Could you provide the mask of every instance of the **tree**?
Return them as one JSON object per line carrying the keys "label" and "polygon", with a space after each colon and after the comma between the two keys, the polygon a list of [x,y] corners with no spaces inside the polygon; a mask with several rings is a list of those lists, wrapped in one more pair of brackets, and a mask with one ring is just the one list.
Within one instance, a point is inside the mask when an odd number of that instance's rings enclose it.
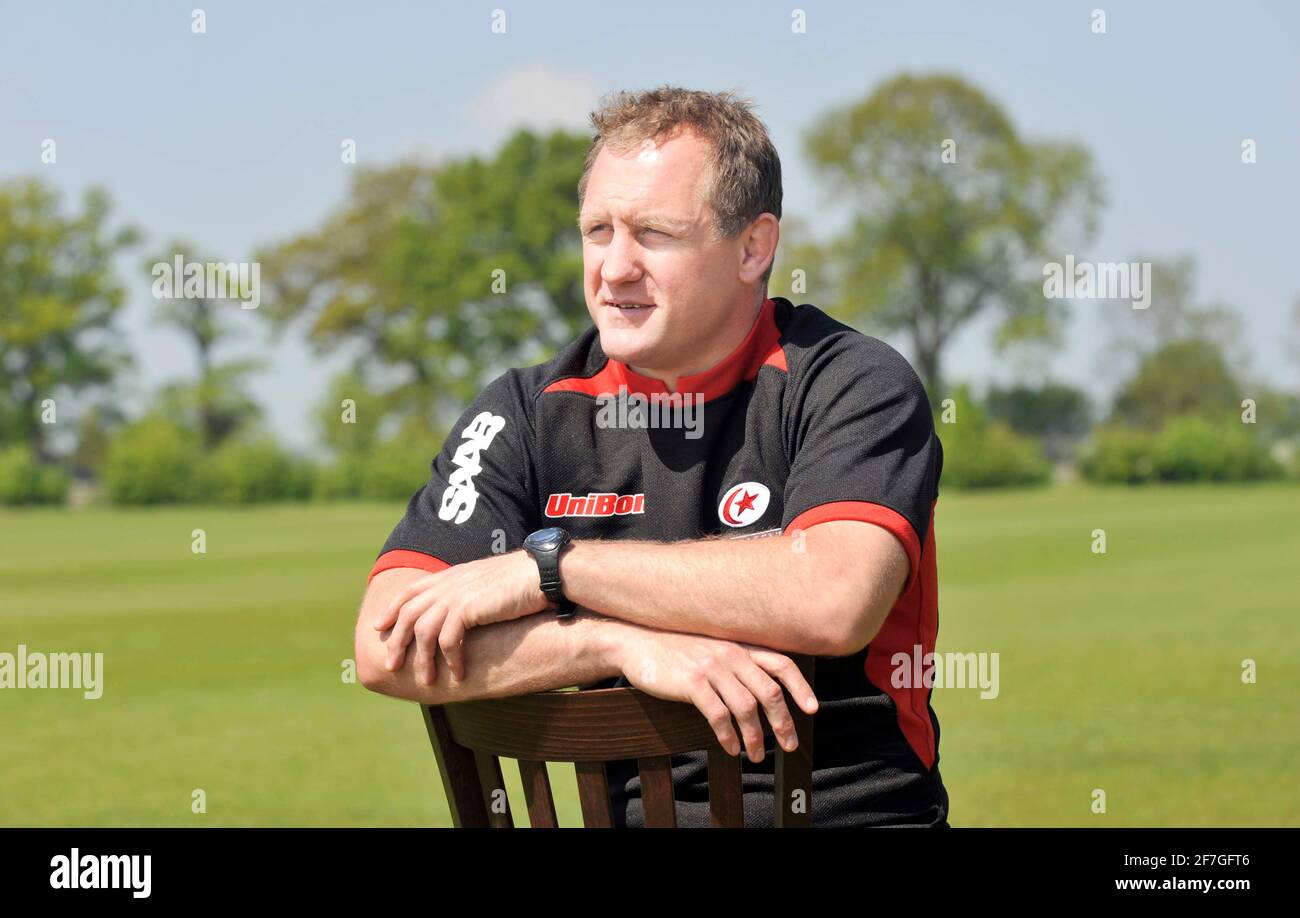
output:
{"label": "tree", "polygon": [[67,416],[57,397],[107,384],[130,360],[110,328],[124,301],[124,292],[110,266],[117,253],[138,241],[134,228],[109,229],[110,196],[102,189],[90,189],[83,195],[81,213],[64,214],[60,194],[36,179],[0,184],[0,439],[23,442],[44,461],[52,459],[47,436],[50,425],[42,422],[41,402],[54,397],[56,417]]}
{"label": "tree", "polygon": [[1163,260],[1139,256],[1135,261],[1151,263],[1151,305],[1138,311],[1125,302],[1106,309],[1110,340],[1106,358],[1113,367],[1128,365],[1128,376],[1115,395],[1110,421],[1155,431],[1177,416],[1193,415],[1220,422],[1238,422],[1242,398],[1263,392],[1265,387],[1249,381],[1249,363],[1241,342],[1242,315],[1233,306],[1219,300],[1201,301],[1196,294],[1196,265],[1194,257],[1186,254]]}
{"label": "tree", "polygon": [[1151,303],[1146,309],[1133,309],[1128,302],[1106,303],[1102,307],[1110,333],[1106,356],[1112,373],[1134,372],[1136,367],[1150,356],[1176,342],[1195,341],[1207,342],[1220,352],[1221,359],[1232,365],[1243,366],[1245,359],[1240,352],[1241,315],[1229,305],[1220,301],[1199,302],[1196,297],[1196,263],[1193,255],[1184,254],[1163,260],[1139,254],[1133,261],[1138,264],[1151,263]]}
{"label": "tree", "polygon": [[825,114],[805,141],[814,168],[835,199],[856,207],[849,229],[814,251],[795,246],[786,259],[809,256],[826,274],[815,279],[831,309],[848,320],[862,319],[909,336],[920,374],[932,393],[942,392],[942,354],[956,333],[979,315],[996,310],[1000,314],[999,344],[1052,334],[1062,308],[1042,295],[1042,263],[1061,258],[1059,246],[1075,234],[1079,244],[1091,236],[1102,194],[1087,151],[1076,143],[1033,143],[1021,138],[1001,108],[977,89],[954,75],[901,75],[886,82],[865,99]]}
{"label": "tree", "polygon": [[[158,397],[160,410],[181,425],[199,432],[204,447],[213,448],[260,415],[259,405],[243,391],[242,381],[261,364],[252,360],[235,360],[218,363],[215,357],[217,347],[235,335],[230,324],[223,316],[223,310],[238,309],[233,300],[213,299],[201,295],[159,298],[158,315],[161,322],[179,331],[194,347],[199,376],[195,381],[174,383],[164,388]],[[144,261],[145,270],[152,274],[155,265],[171,266],[177,254],[187,263],[219,263],[214,259],[201,256],[192,243],[174,240],[155,256]],[[181,278],[177,278],[172,291],[182,293]]]}
{"label": "tree", "polygon": [[354,454],[363,455],[373,450],[381,440],[380,420],[390,413],[382,396],[371,391],[362,378],[354,371],[347,371],[340,374],[332,381],[325,397],[316,405],[313,415],[318,432],[318,441],[335,454]]}
{"label": "tree", "polygon": [[267,310],[281,328],[296,320],[306,323],[310,342],[322,353],[351,348],[356,375],[383,398],[378,402],[389,415],[434,424],[449,422],[493,375],[517,364],[541,361],[573,336],[586,321],[576,190],[588,138],[558,131],[543,137],[521,129],[489,160],[474,156],[433,165],[414,162],[358,171],[345,204],[318,229],[258,253],[268,285]]}
{"label": "tree", "polygon": [[76,446],[67,458],[69,467],[75,476],[86,478],[94,477],[101,469],[116,434],[128,421],[125,413],[120,405],[108,398],[90,405],[80,413],[76,427]]}
{"label": "tree", "polygon": [[1132,426],[1155,430],[1160,429],[1167,420],[1186,415],[1195,415],[1221,422],[1236,418],[1242,394],[1240,384],[1229,368],[1220,347],[1214,341],[1189,338],[1168,342],[1144,358],[1134,376],[1121,388],[1114,402],[1112,420]]}
{"label": "tree", "polygon": [[1086,435],[1091,423],[1091,406],[1086,394],[1079,389],[1062,383],[1049,381],[1037,386],[1019,384],[1006,387],[991,386],[986,399],[986,408],[991,418],[1004,421],[1017,433],[1033,436],[1039,439],[1047,456],[1057,461],[1065,460],[1072,454],[1073,446]]}

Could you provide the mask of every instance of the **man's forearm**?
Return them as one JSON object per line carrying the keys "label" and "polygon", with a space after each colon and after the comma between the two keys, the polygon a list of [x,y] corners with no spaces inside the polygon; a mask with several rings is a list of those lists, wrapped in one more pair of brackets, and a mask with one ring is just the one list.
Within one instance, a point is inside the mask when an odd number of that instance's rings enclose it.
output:
{"label": "man's forearm", "polygon": [[673,543],[578,540],[562,555],[561,569],[566,595],[580,605],[637,625],[757,644],[787,652],[827,655],[851,654],[873,638],[907,574],[907,559],[894,537],[880,528],[856,521],[836,521],[811,528],[798,539],[786,536],[749,540],[713,539]]}
{"label": "man's forearm", "polygon": [[[774,537],[741,544],[739,540],[704,540],[686,543],[581,540],[563,554],[561,570],[567,596],[581,605],[644,626],[754,643],[791,652],[828,653],[818,620],[810,606],[816,590],[811,564],[796,564],[789,539]],[[784,576],[756,578],[745,574],[757,553],[764,557],[758,566],[772,573],[783,570]]]}
{"label": "man's forearm", "polygon": [[553,616],[537,615],[474,629],[466,637],[466,672],[463,681],[455,678],[442,655],[438,656],[434,682],[431,686],[417,680],[413,666],[414,654],[407,654],[402,666],[393,673],[385,669],[386,647],[380,633],[371,628],[364,614],[358,622],[356,645],[360,678],[367,688],[379,693],[427,704],[439,704],[483,698],[513,696],[577,685],[582,686],[620,675],[612,645],[622,624],[585,610],[568,622],[557,621]]}

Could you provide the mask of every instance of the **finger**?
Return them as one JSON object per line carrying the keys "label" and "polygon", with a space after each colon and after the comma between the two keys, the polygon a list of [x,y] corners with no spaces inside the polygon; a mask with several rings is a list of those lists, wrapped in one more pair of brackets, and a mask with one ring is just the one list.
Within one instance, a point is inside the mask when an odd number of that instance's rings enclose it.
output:
{"label": "finger", "polygon": [[797,665],[788,656],[772,651],[756,647],[750,649],[751,658],[766,671],[783,683],[802,710],[809,715],[815,714],[819,707],[819,703],[812,688]]}
{"label": "finger", "polygon": [[793,720],[786,703],[785,695],[780,685],[755,663],[750,663],[735,670],[737,677],[745,686],[762,706],[777,742],[784,751],[793,751],[798,746],[798,739]]}
{"label": "finger", "polygon": [[741,750],[740,742],[734,731],[730,712],[706,679],[701,676],[690,692],[690,700],[706,719],[715,733],[721,746],[729,755],[738,756]]}
{"label": "finger", "polygon": [[763,733],[758,716],[758,703],[751,692],[741,683],[731,671],[726,670],[709,677],[711,683],[731,712],[737,724],[751,761],[757,763],[763,759]]}
{"label": "finger", "polygon": [[392,628],[396,621],[402,605],[420,592],[416,587],[423,579],[423,577],[404,586],[390,598],[382,610],[372,620],[372,626],[377,630],[386,630]]}
{"label": "finger", "polygon": [[452,672],[458,680],[463,679],[464,673],[463,647],[466,630],[465,615],[463,610],[458,610],[447,615],[443,623],[438,636],[438,643],[445,657]]}
{"label": "finger", "polygon": [[412,598],[422,592],[429,586],[430,577],[422,577],[410,582],[401,588],[389,601],[383,610],[372,621],[373,627],[377,630],[386,630],[393,627],[397,620],[401,607]]}
{"label": "finger", "polygon": [[416,596],[402,606],[387,643],[388,654],[387,667],[391,672],[396,672],[402,666],[407,646],[411,641],[416,623],[420,617],[438,598],[437,594],[431,591]]}
{"label": "finger", "polygon": [[413,669],[416,679],[427,686],[431,686],[436,678],[436,662],[437,642],[444,614],[436,604],[419,617],[414,629],[414,639],[415,653],[413,663]]}

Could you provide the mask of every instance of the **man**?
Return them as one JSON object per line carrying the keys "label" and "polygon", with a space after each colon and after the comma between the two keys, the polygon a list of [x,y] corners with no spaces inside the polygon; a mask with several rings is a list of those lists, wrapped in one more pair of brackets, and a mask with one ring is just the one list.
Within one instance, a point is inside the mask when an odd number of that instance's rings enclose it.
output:
{"label": "man", "polygon": [[[585,299],[594,324],[546,364],[506,372],[485,389],[460,419],[376,561],[357,624],[356,650],[361,680],[373,691],[432,704],[577,686],[631,684],[653,695],[696,704],[730,754],[741,755],[746,825],[774,825],[772,760],[758,716],[760,706],[785,750],[797,743],[782,687],[814,718],[813,823],[818,826],[947,825],[947,796],[937,768],[939,729],[927,688],[894,677],[893,655],[933,652],[938,623],[933,515],[942,460],[925,391],[909,364],[890,347],[832,320],[815,307],[766,295],[779,233],[782,194],[780,161],[760,120],[730,95],[667,88],[617,95],[591,117],[595,133],[579,187]],[[673,757],[679,825],[708,825],[706,757]],[[640,782],[633,762],[609,766],[617,824],[642,825]],[[788,655],[816,655],[816,698]]]}

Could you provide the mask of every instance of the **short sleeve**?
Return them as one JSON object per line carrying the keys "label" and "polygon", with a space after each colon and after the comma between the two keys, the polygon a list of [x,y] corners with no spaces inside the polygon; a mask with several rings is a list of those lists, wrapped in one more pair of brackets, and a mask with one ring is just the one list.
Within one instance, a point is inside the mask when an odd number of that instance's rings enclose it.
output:
{"label": "short sleeve", "polygon": [[460,563],[519,548],[528,533],[538,528],[532,456],[529,446],[533,441],[530,417],[518,377],[510,371],[486,387],[452,427],[440,453],[432,460],[430,480],[409,499],[405,514],[390,534],[368,576],[393,568],[412,567],[435,572]]}
{"label": "short sleeve", "polygon": [[921,548],[925,543],[942,467],[942,451],[924,387],[912,367],[897,351],[875,338],[847,332],[824,341],[791,381],[787,442],[792,454],[784,496],[783,531],[802,529],[833,520],[855,519],[881,526],[897,536],[909,558],[908,589],[920,570]]}

